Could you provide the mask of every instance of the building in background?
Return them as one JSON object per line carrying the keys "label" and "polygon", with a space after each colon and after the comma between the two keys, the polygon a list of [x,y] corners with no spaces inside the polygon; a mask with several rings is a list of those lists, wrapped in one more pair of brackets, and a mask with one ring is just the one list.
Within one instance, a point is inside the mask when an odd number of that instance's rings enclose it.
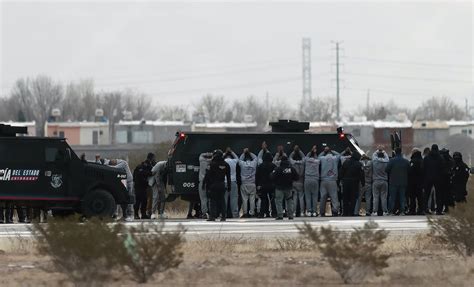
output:
{"label": "building in background", "polygon": [[83,146],[88,145],[110,145],[110,141],[109,122],[47,122],[45,125],[45,135],[49,137],[57,137],[66,138],[68,143],[71,145],[79,145]]}
{"label": "building in background", "polygon": [[164,142],[173,141],[178,131],[191,131],[192,127],[192,124],[184,121],[121,121],[115,125],[115,144],[155,144]]}
{"label": "building in background", "polygon": [[336,133],[337,127],[336,123],[330,122],[310,122],[310,126],[308,132],[317,133]]}
{"label": "building in background", "polygon": [[421,148],[428,147],[435,143],[444,146],[449,135],[449,125],[444,121],[416,121],[413,123],[414,141],[414,146]]}
{"label": "building in background", "polygon": [[27,136],[36,136],[36,125],[35,121],[29,122],[14,122],[11,121],[7,122],[0,122],[0,124],[10,125],[14,127],[27,127]]}
{"label": "building in background", "polygon": [[403,154],[409,154],[414,146],[414,137],[413,126],[411,121],[406,120],[402,122],[394,121],[374,121],[373,123],[374,127],[373,136],[374,141],[373,145],[375,149],[379,145],[385,146],[385,150],[390,150],[391,140],[389,136],[395,132],[401,132]]}
{"label": "building in background", "polygon": [[350,134],[355,137],[360,147],[365,151],[369,151],[373,150],[374,144],[374,121],[368,121],[364,119],[355,119],[355,121],[340,122],[336,124],[344,128],[344,132]]}
{"label": "building in background", "polygon": [[201,132],[255,132],[258,130],[258,126],[256,122],[243,122],[239,123],[235,122],[216,122],[212,123],[195,123],[192,128],[192,131]]}
{"label": "building in background", "polygon": [[448,121],[447,124],[449,127],[449,136],[460,134],[464,135],[472,139],[474,139],[474,133],[473,135],[474,127],[474,121]]}

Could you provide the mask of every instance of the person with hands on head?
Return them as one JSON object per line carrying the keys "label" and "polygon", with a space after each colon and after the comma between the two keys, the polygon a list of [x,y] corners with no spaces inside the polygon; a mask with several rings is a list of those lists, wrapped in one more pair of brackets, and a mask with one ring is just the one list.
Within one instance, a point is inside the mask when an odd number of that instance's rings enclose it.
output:
{"label": "person with hands on head", "polygon": [[257,164],[258,160],[256,155],[250,152],[248,148],[245,148],[242,154],[239,159],[239,163],[241,180],[241,185],[242,207],[243,213],[242,217],[245,218],[249,216],[253,218],[255,211],[256,189],[255,179]]}
{"label": "person with hands on head", "polygon": [[[304,159],[305,156],[298,145],[295,145],[293,151],[289,157],[290,164],[296,171],[298,175],[298,180],[293,182],[293,201],[296,206],[295,211],[297,212],[295,217],[300,217],[301,213],[305,214],[304,188],[304,166],[305,168]],[[299,209],[297,208],[299,205]]]}
{"label": "person with hands on head", "polygon": [[282,156],[280,166],[276,167],[272,175],[272,179],[275,185],[275,199],[276,203],[277,215],[276,220],[283,220],[283,201],[285,201],[289,220],[293,219],[294,210],[293,195],[292,196],[293,182],[298,180],[298,174],[294,168],[290,164],[286,156]]}
{"label": "person with hands on head", "polygon": [[332,210],[332,216],[339,216],[339,209],[338,186],[338,171],[340,164],[340,154],[335,151],[331,150],[329,146],[325,146],[324,151],[320,153],[319,158],[321,162],[321,171],[320,176],[321,180],[320,187],[320,192],[321,196],[320,203],[320,216],[324,218],[326,211],[326,203],[328,196],[331,198]]}
{"label": "person with hands on head", "polygon": [[271,175],[276,167],[276,166],[272,161],[272,157],[270,153],[264,153],[263,156],[262,163],[257,167],[256,176],[257,193],[261,200],[261,206],[260,211],[259,218],[270,217],[270,200],[272,200],[274,196],[275,190],[274,184],[272,180]]}
{"label": "person with hands on head", "polygon": [[273,159],[273,163],[277,166],[279,166],[281,161],[281,159],[283,156],[287,156],[285,152],[284,153],[284,149],[283,145],[278,145],[277,147],[277,151]]}
{"label": "person with hands on head", "polygon": [[231,177],[231,187],[226,194],[226,207],[227,205],[227,201],[230,201],[230,210],[233,218],[238,218],[239,216],[238,199],[239,195],[238,194],[237,171],[239,167],[239,160],[238,156],[234,153],[230,147],[227,147],[224,157],[225,162],[229,165],[230,169]]}
{"label": "person with hands on head", "polygon": [[319,191],[320,169],[321,161],[317,155],[317,148],[315,144],[311,150],[306,156],[304,160],[305,167],[304,168],[304,183],[305,203],[307,211],[307,216],[317,216],[317,207]]}
{"label": "person with hands on head", "polygon": [[212,160],[212,153],[208,152],[200,154],[199,159],[199,184],[198,189],[199,195],[200,197],[202,218],[204,219],[208,218],[209,206],[209,204],[206,190],[202,188],[202,184],[207,171],[209,169],[211,160]]}

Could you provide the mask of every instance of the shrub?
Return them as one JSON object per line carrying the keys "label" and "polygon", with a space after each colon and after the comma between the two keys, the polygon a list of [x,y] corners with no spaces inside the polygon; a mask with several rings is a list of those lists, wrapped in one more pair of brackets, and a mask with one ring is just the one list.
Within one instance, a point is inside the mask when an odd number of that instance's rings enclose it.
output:
{"label": "shrub", "polygon": [[282,251],[304,251],[311,250],[312,245],[313,246],[312,242],[304,238],[299,237],[295,238],[283,237],[281,237],[276,239],[277,246],[277,250]]}
{"label": "shrub", "polygon": [[450,213],[445,216],[432,216],[428,217],[429,226],[431,230],[430,235],[438,242],[446,245],[450,249],[464,257],[469,257],[473,255],[474,249],[474,201],[469,201],[466,203],[457,204],[455,208],[450,209]]}
{"label": "shrub", "polygon": [[77,217],[61,219],[53,218],[46,224],[34,223],[32,230],[33,235],[37,242],[36,247],[40,254],[50,256],[53,264],[57,271],[63,273],[77,286],[100,286],[111,277],[111,270],[121,265],[117,258],[123,258],[125,250],[123,240],[119,235],[123,230],[123,225],[117,224],[110,227],[107,222],[94,218],[85,223],[80,223]]}
{"label": "shrub", "polygon": [[126,256],[123,261],[126,266],[130,268],[133,279],[139,283],[146,283],[156,273],[164,272],[169,269],[178,267],[183,262],[183,254],[181,247],[185,241],[184,237],[185,229],[180,225],[177,231],[167,232],[163,231],[164,223],[148,225],[143,223],[136,227],[131,227],[126,239],[125,244],[127,251]]}
{"label": "shrub", "polygon": [[379,249],[387,238],[388,232],[381,230],[377,230],[378,225],[371,221],[365,224],[363,228],[355,228],[352,233],[341,232],[331,227],[321,227],[320,230],[312,228],[310,224],[306,223],[302,226],[298,226],[299,232],[306,238],[314,242],[317,247],[322,254],[328,261],[330,265],[341,277],[345,283],[356,283],[360,282],[369,275],[374,274],[378,277],[384,268],[388,267],[387,261],[390,255],[384,254],[380,254]]}

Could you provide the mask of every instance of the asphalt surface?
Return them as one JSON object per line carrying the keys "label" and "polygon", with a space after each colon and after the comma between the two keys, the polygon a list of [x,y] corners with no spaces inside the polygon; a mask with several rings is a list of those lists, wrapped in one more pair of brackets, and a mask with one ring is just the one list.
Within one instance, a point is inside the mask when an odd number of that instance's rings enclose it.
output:
{"label": "asphalt surface", "polygon": [[[192,220],[170,219],[164,221],[164,229],[168,231],[176,230],[180,224],[186,229],[186,237],[193,237],[209,236],[214,237],[240,237],[263,238],[271,238],[297,236],[298,231],[296,226],[308,222],[314,227],[327,226],[331,225],[341,231],[351,231],[355,227],[362,227],[369,219],[374,221],[379,224],[379,228],[387,230],[392,234],[410,235],[414,235],[427,232],[429,228],[426,216],[389,216],[385,217],[336,217],[316,218],[306,217],[289,220],[277,221],[273,219],[229,219],[225,222],[208,222],[204,220]],[[31,233],[29,229],[32,224],[0,224],[0,238],[30,237]],[[142,221],[136,221],[132,222],[127,222],[125,226],[136,226],[142,223]],[[158,224],[159,221],[143,221],[150,224]]]}

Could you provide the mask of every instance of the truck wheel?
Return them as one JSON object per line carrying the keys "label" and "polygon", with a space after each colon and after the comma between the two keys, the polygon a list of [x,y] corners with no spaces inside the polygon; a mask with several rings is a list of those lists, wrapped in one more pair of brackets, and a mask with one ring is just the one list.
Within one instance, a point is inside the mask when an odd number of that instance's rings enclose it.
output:
{"label": "truck wheel", "polygon": [[104,190],[100,189],[96,189],[88,193],[84,198],[82,204],[82,208],[83,214],[87,217],[99,216],[100,217],[111,217],[115,213],[116,205],[114,198],[110,193]]}

